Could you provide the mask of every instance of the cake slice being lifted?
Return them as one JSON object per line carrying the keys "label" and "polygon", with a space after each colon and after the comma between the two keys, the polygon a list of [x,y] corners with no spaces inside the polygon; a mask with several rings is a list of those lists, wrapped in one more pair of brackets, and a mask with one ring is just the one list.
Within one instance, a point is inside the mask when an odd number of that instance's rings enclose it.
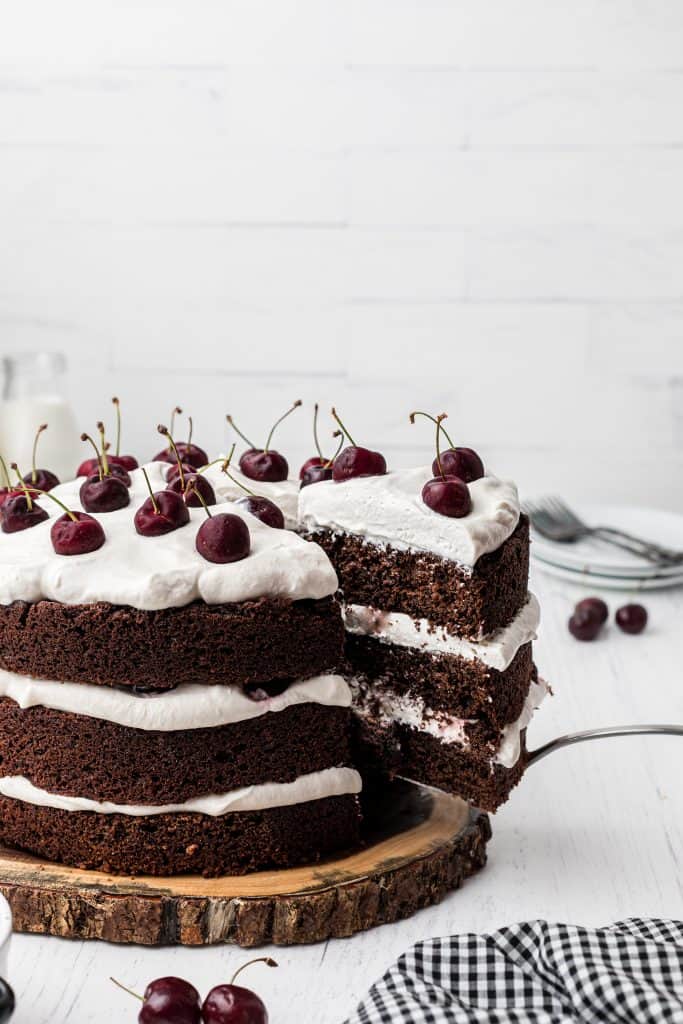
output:
{"label": "cake slice being lifted", "polygon": [[538,603],[528,592],[529,521],[520,512],[515,484],[485,475],[458,483],[459,515],[440,513],[443,485],[451,479],[447,470],[442,477],[431,467],[319,483],[301,490],[299,502],[300,530],[323,547],[337,570],[344,602],[347,670],[354,697],[360,759],[366,769],[388,770],[455,793],[479,807],[494,811],[507,797],[525,768],[525,731],[534,710],[545,696],[546,686],[537,679],[530,648],[539,620]]}

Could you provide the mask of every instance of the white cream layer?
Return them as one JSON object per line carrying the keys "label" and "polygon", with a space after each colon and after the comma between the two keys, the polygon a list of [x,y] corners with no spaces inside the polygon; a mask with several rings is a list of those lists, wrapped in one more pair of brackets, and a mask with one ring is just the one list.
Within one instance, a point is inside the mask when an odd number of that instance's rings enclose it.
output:
{"label": "white cream layer", "polygon": [[246,787],[229,792],[192,799],[180,804],[158,805],[131,805],[97,801],[82,797],[72,797],[52,793],[35,786],[24,776],[8,776],[0,778],[0,794],[9,798],[40,806],[70,811],[88,811],[103,814],[121,814],[135,817],[175,813],[198,813],[216,817],[240,811],[256,811],[297,804],[329,797],[360,793],[362,785],[361,777],[355,770],[344,767],[326,769],[299,777],[293,783],[270,783]]}
{"label": "white cream layer", "polygon": [[[203,508],[190,509],[190,523],[161,537],[138,536],[133,522],[134,514],[148,495],[141,470],[132,471],[131,504],[122,510],[95,516],[104,528],[106,539],[101,549],[81,556],[57,556],[50,541],[51,521],[63,511],[47,497],[40,498],[40,505],[48,512],[50,519],[30,529],[11,534],[0,532],[0,605],[20,600],[31,602],[48,599],[67,604],[85,604],[101,601],[147,610],[184,606],[198,598],[208,604],[233,603],[264,597],[283,597],[294,600],[325,597],[334,593],[338,586],[336,574],[324,552],[317,545],[308,543],[291,531],[272,529],[231,503],[224,502],[211,510],[239,514],[248,525],[251,537],[251,554],[241,561],[220,565],[206,561],[195,549],[196,532],[207,517]],[[78,495],[83,478],[56,487],[52,492],[74,510],[82,510]],[[166,464],[157,462],[146,465],[153,490],[164,489]]]}
{"label": "white cream layer", "polygon": [[[240,472],[236,464],[230,466],[230,473],[238,482],[237,484],[221,471],[221,463],[213,465],[203,473],[211,483],[218,499],[233,501],[248,494],[239,484],[243,484],[249,491],[273,501],[281,510],[284,516],[286,529],[296,530],[297,522],[297,511],[299,488],[299,481],[292,479],[276,482],[264,482],[252,480]],[[218,457],[224,460],[224,455]]]}
{"label": "white cream layer", "polygon": [[328,706],[349,707],[351,700],[350,689],[340,675],[326,674],[293,683],[282,693],[262,701],[255,701],[246,696],[239,687],[215,685],[184,684],[169,692],[142,696],[103,686],[36,679],[0,669],[0,697],[12,698],[22,709],[39,706],[107,721],[129,728],[165,732],[217,727],[257,718],[269,712],[276,713],[296,705],[312,703]]}
{"label": "white cream layer", "polygon": [[480,641],[470,641],[450,633],[443,627],[434,625],[426,619],[415,619],[403,613],[385,612],[358,605],[345,605],[343,609],[346,630],[353,634],[370,636],[387,643],[428,653],[454,655],[470,660],[477,660],[499,671],[504,671],[511,663],[521,646],[535,639],[540,619],[540,608],[537,600],[533,594],[529,594],[528,600],[509,625]]}
{"label": "white cream layer", "polygon": [[483,554],[496,550],[513,532],[519,520],[520,508],[515,484],[489,476],[468,484],[473,508],[467,516],[457,519],[438,514],[425,505],[421,497],[422,486],[433,476],[429,467],[391,472],[385,475],[352,479],[342,483],[323,481],[299,491],[299,524],[302,529],[309,532],[324,530],[354,534],[373,544],[405,550],[425,551],[472,568]]}
{"label": "white cream layer", "polygon": [[[394,723],[408,726],[432,736],[444,744],[456,744],[466,749],[469,745],[466,733],[466,725],[474,723],[473,719],[462,719],[430,709],[421,698],[396,693],[389,690],[371,690],[371,701],[367,701],[374,715],[379,714],[380,724],[388,725]],[[502,732],[501,741],[492,759],[493,763],[509,768],[513,767],[519,759],[521,751],[521,733],[529,724],[534,712],[548,693],[548,688],[544,681],[532,681],[522,713],[516,721],[505,726]],[[356,712],[362,716],[371,713],[359,693],[358,685],[352,680],[351,684],[354,696],[358,695],[355,705]]]}

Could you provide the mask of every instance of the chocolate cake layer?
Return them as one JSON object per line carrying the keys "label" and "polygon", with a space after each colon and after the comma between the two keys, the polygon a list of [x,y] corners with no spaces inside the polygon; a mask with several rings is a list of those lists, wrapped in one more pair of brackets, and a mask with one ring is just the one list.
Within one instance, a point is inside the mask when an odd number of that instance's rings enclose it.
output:
{"label": "chocolate cake layer", "polygon": [[345,602],[427,619],[464,638],[477,639],[507,625],[526,602],[529,559],[529,522],[523,515],[515,531],[496,551],[482,556],[471,570],[426,552],[401,550],[373,545],[354,535],[324,531],[308,535],[326,551],[336,569]]}
{"label": "chocolate cake layer", "polygon": [[497,730],[520,717],[533,672],[532,643],[523,644],[505,671],[498,671],[477,660],[446,654],[435,654],[383,642],[373,637],[347,634],[345,647],[348,675],[368,678],[370,690],[374,685],[402,695],[418,697],[431,709],[464,719],[483,719]]}
{"label": "chocolate cake layer", "polygon": [[455,744],[446,744],[429,734],[404,725],[383,726],[375,720],[356,717],[354,732],[355,762],[364,777],[375,778],[379,775],[397,775],[453,793],[482,810],[494,811],[506,801],[511,791],[520,780],[526,767],[525,730],[521,735],[521,755],[517,763],[511,768],[492,763],[488,749],[485,757],[478,749],[467,749]]}
{"label": "chocolate cake layer", "polygon": [[0,698],[0,775],[25,775],[35,786],[65,796],[79,796],[121,804],[177,804],[198,796],[226,793],[239,788],[270,782],[291,782],[302,775],[349,763],[349,709],[309,703],[293,706],[282,711],[221,727],[172,732],[157,732],[127,728],[106,721],[39,707],[22,710],[13,700]]}
{"label": "chocolate cake layer", "polygon": [[340,661],[343,639],[343,627],[338,603],[332,598],[296,601],[263,599],[227,605],[207,605],[199,601],[180,608],[146,611],[103,603],[88,605],[67,605],[51,601],[0,605],[0,667],[39,678],[115,686],[139,686],[163,691],[183,683],[230,684],[240,685],[309,677],[334,668]]}
{"label": "chocolate cake layer", "polygon": [[303,863],[314,863],[336,851],[350,849],[358,842],[360,820],[359,805],[356,796],[338,796],[255,812],[237,812],[215,817],[198,814],[166,814],[144,817],[76,812],[43,807],[0,796],[0,842],[74,867],[126,874],[171,875],[185,873],[200,873],[205,875],[240,874],[262,869],[288,867]]}

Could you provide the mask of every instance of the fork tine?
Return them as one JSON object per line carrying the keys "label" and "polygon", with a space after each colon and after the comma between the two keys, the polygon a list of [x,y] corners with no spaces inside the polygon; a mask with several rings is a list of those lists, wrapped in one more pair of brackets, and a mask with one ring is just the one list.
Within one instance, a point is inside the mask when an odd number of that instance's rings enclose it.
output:
{"label": "fork tine", "polygon": [[564,519],[567,524],[577,529],[581,529],[585,526],[578,517],[558,495],[552,498],[553,505],[558,515]]}

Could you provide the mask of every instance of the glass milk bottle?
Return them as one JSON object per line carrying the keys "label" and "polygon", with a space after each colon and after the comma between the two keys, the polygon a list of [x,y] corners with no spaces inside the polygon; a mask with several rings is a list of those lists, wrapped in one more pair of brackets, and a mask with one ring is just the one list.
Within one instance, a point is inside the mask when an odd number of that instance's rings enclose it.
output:
{"label": "glass milk bottle", "polygon": [[62,393],[63,381],[66,369],[66,360],[61,353],[15,353],[2,359],[4,381],[3,398],[0,407],[0,451],[7,463],[16,462],[23,476],[31,471],[32,453],[36,432],[41,424],[47,424],[47,429],[42,432],[38,445],[37,467],[52,470],[62,481],[73,479],[81,455],[78,430],[72,409]]}

